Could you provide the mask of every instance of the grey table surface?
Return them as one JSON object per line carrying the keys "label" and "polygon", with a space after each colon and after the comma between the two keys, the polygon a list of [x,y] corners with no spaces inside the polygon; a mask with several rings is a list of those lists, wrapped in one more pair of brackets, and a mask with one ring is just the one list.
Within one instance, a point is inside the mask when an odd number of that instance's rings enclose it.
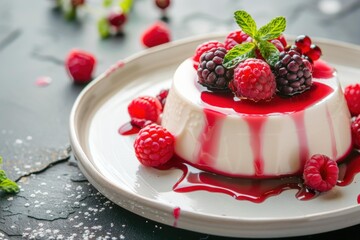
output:
{"label": "grey table surface", "polygon": [[[160,19],[161,14],[151,0],[136,0],[124,30],[124,35],[103,40],[99,38],[96,27],[96,11],[88,11],[76,21],[66,21],[60,12],[53,9],[51,0],[24,1],[18,0],[0,0],[0,153],[5,161],[4,167],[10,178],[18,181],[22,188],[21,192],[15,195],[0,194],[0,239],[206,239],[229,239],[227,238],[188,231],[157,223],[134,214],[117,206],[100,194],[86,179],[81,173],[69,147],[68,122],[70,110],[76,98],[84,86],[72,84],[64,68],[64,58],[71,48],[77,47],[91,52],[99,58],[95,75],[99,75],[115,62],[143,50],[139,40],[141,34],[150,23]],[[258,0],[246,1],[225,0],[221,1],[197,0],[173,0],[168,13],[169,24],[173,40],[209,33],[230,31],[236,28],[232,18],[233,11],[246,8],[261,25],[277,15],[286,15],[288,22],[286,33],[292,35],[307,34],[311,36],[331,39],[360,45],[360,1],[319,0],[265,1]],[[294,237],[288,239],[349,239],[360,234],[360,225],[336,231],[303,237]],[[47,87],[39,87],[34,83],[40,76],[49,76],[52,80]],[[99,7],[99,1],[89,1],[88,6]]]}

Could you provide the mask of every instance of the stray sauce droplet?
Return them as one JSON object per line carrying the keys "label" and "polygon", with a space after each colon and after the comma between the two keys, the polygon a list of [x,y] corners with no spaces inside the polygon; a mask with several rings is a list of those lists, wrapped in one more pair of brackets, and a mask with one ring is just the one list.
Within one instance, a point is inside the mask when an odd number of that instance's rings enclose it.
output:
{"label": "stray sauce droplet", "polygon": [[38,77],[35,82],[35,86],[36,85],[40,87],[44,87],[49,85],[52,81],[52,79],[50,77],[46,76],[40,76],[42,77]]}
{"label": "stray sauce droplet", "polygon": [[174,220],[175,218],[173,226],[176,227],[177,227],[177,222],[180,216],[180,211],[181,211],[180,207],[175,207],[177,208],[174,208],[173,212]]}

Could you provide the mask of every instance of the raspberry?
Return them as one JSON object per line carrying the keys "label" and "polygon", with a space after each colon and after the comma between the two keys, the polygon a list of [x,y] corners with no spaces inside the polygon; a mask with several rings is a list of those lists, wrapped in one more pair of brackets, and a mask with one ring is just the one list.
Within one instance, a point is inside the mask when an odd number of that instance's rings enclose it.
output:
{"label": "raspberry", "polygon": [[276,87],[275,77],[271,71],[270,67],[265,61],[258,59],[253,59],[249,58],[242,62],[235,68],[234,73],[234,79],[230,82],[229,87],[237,97],[249,99],[254,101],[265,100],[270,100],[275,93]]}
{"label": "raspberry", "polygon": [[171,133],[161,126],[156,124],[151,124],[141,129],[138,134],[135,140],[134,144],[135,154],[138,159],[143,165],[152,167],[156,167],[161,165],[165,163],[173,157],[174,151],[174,143],[175,139]]}
{"label": "raspberry", "polygon": [[311,63],[300,55],[300,53],[294,50],[290,50],[285,52],[280,53],[279,60],[275,65],[273,70],[276,78],[277,88],[280,95],[289,96],[301,93],[309,89],[312,85],[312,68]]}
{"label": "raspberry", "polygon": [[162,106],[162,108],[164,108],[166,100],[169,90],[170,89],[163,89],[163,91],[162,89],[156,97],[160,102]]}
{"label": "raspberry", "polygon": [[360,84],[352,84],[345,87],[344,91],[344,95],[347,102],[347,105],[349,109],[352,116],[356,116],[360,114]]}
{"label": "raspberry", "polygon": [[252,38],[242,31],[241,30],[237,30],[230,32],[227,36],[224,43],[226,51],[232,49],[235,45],[240,44],[246,42],[251,42],[252,40]]}
{"label": "raspberry", "polygon": [[287,46],[287,42],[285,37],[282,33],[277,39],[278,40],[282,43],[283,47],[286,48]]}
{"label": "raspberry", "polygon": [[92,73],[94,69],[96,62],[96,58],[90,53],[81,50],[75,49],[71,51],[70,52],[65,61],[65,65],[68,73],[75,83],[81,84],[89,82],[92,78]]}
{"label": "raspberry", "polygon": [[206,52],[201,55],[200,60],[199,66],[197,72],[198,78],[198,82],[202,85],[213,91],[228,91],[228,83],[232,80],[233,76],[233,69],[229,69],[225,68],[222,64],[224,57],[226,54],[226,48],[214,48]]}
{"label": "raspberry", "polygon": [[355,148],[358,149],[360,149],[360,115],[358,115],[354,120],[351,125],[352,140]]}
{"label": "raspberry", "polygon": [[337,163],[328,157],[324,155],[319,154],[315,154],[305,163],[303,175],[305,185],[314,190],[321,192],[327,191],[331,189],[336,185],[338,178],[339,171]]}
{"label": "raspberry", "polygon": [[131,118],[136,118],[140,119],[149,120],[153,122],[157,122],[158,119],[162,110],[162,108],[161,104],[157,98],[149,96],[142,96],[132,100],[128,106],[128,112]]}
{"label": "raspberry", "polygon": [[170,34],[170,30],[166,24],[160,21],[155,23],[145,30],[142,35],[141,40],[143,45],[147,47],[152,47],[169,42],[171,38]]}
{"label": "raspberry", "polygon": [[195,51],[195,55],[193,57],[194,64],[194,68],[197,69],[199,64],[200,58],[202,54],[214,48],[224,47],[224,44],[218,41],[214,40],[213,40],[201,44],[197,47]]}

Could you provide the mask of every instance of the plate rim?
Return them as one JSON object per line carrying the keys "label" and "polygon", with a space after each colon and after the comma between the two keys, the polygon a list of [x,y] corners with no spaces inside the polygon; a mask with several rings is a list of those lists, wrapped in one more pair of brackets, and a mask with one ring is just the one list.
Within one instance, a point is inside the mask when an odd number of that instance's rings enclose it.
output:
{"label": "plate rim", "polygon": [[[91,162],[82,148],[77,135],[76,124],[76,115],[79,107],[85,95],[92,91],[98,84],[106,79],[109,74],[109,69],[96,78],[83,89],[77,98],[71,110],[69,125],[70,143],[77,159],[80,164],[80,168],[90,182],[94,185],[100,185],[105,184],[116,190],[116,193],[124,197],[131,202],[141,205],[146,205],[145,207],[155,209],[167,215],[173,211],[175,206],[168,204],[156,202],[156,201],[126,190],[120,189],[99,172]],[[209,215],[202,213],[187,211],[185,210],[181,212],[181,218],[190,218],[196,221],[223,221],[231,223],[244,224],[252,223],[261,224],[268,224],[289,222],[308,221],[332,218],[356,213],[360,211],[360,205],[354,205],[332,211],[310,214],[305,216],[291,217],[287,217],[279,219],[261,218],[250,219],[238,217]],[[166,51],[171,48],[176,47],[180,47],[195,41],[204,41],[226,36],[224,33],[211,34],[201,35],[172,42],[138,52],[121,61],[126,65],[128,62],[135,61],[145,55],[156,53],[160,51]],[[330,45],[351,49],[355,49],[360,52],[360,46],[355,44],[342,42],[335,40],[320,38],[313,38],[317,42],[323,42]],[[96,188],[113,202],[111,197],[107,192],[103,192],[102,189]],[[160,221],[156,218],[145,217],[169,225],[169,221]],[[97,174],[97,180],[93,179],[90,173]],[[245,236],[243,235],[235,235],[219,234],[222,236]],[[188,230],[197,231],[197,229],[191,228],[183,228]],[[299,234],[292,235],[286,234],[285,236],[299,236]],[[137,214],[144,217],[143,215],[128,209]],[[348,224],[339,228],[351,226]],[[213,232],[211,234],[220,235]],[[355,222],[359,223],[360,219]],[[260,237],[257,233],[255,236]],[[254,235],[249,235],[250,238]],[[283,236],[281,235],[273,235],[276,236]],[[122,207],[127,208],[119,204]]]}

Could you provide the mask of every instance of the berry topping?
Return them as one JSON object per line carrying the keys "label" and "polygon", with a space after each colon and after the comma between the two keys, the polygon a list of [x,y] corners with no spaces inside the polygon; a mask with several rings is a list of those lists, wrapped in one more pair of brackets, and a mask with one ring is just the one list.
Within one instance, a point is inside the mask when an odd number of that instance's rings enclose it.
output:
{"label": "berry topping", "polygon": [[286,48],[287,46],[287,42],[285,37],[282,33],[277,39],[278,40],[282,43],[283,47]]}
{"label": "berry topping", "polygon": [[196,49],[195,51],[195,55],[193,57],[194,64],[194,68],[197,70],[201,55],[206,52],[214,48],[217,48],[224,47],[224,44],[218,41],[214,40],[212,40],[199,45]]}
{"label": "berry topping", "polygon": [[141,39],[142,44],[147,47],[152,47],[169,42],[171,40],[170,31],[167,25],[163,22],[159,21],[152,25],[143,32]]}
{"label": "berry topping", "polygon": [[202,54],[200,58],[200,61],[197,72],[198,76],[198,82],[202,85],[213,91],[228,91],[228,83],[232,80],[233,76],[233,69],[229,69],[225,68],[222,64],[224,57],[226,53],[226,49],[221,47],[219,48],[214,48]]}
{"label": "berry topping", "polygon": [[246,42],[251,42],[252,40],[252,38],[241,30],[237,30],[230,32],[227,36],[224,43],[226,51],[232,49],[235,45],[240,44]]}
{"label": "berry topping", "polygon": [[304,180],[304,184],[308,187],[314,190],[321,192],[327,191],[331,189],[336,185],[338,178],[339,171],[337,163],[326,156],[319,154],[314,155],[305,163],[303,175]]}
{"label": "berry topping", "polygon": [[162,108],[164,108],[166,100],[169,90],[170,89],[163,89],[163,91],[162,89],[156,97],[160,102],[162,106]]}
{"label": "berry topping", "polygon": [[66,68],[68,73],[75,83],[80,84],[88,83],[92,79],[92,75],[96,62],[96,58],[90,53],[81,50],[75,49],[71,51],[70,52],[66,58],[65,63]]}
{"label": "berry topping", "polygon": [[249,58],[242,62],[235,68],[234,73],[234,79],[230,82],[229,87],[237,97],[249,99],[254,101],[265,100],[270,100],[275,93],[276,87],[275,77],[271,71],[270,67],[265,61],[258,59],[253,59]]}
{"label": "berry topping", "polygon": [[352,116],[356,116],[360,114],[360,84],[352,84],[345,87],[344,92],[345,98],[347,102],[347,105],[349,109]]}
{"label": "berry topping", "polygon": [[156,124],[150,124],[140,130],[135,140],[134,145],[135,153],[140,163],[146,166],[155,167],[160,166],[170,160],[174,153],[174,138],[171,133],[161,126]]}
{"label": "berry topping", "polygon": [[157,98],[149,96],[142,96],[136,98],[129,103],[128,108],[128,112],[131,118],[136,118],[140,119],[149,120],[153,122],[157,122],[159,117],[162,110],[162,108],[161,104]]}
{"label": "berry topping", "polygon": [[289,96],[301,93],[307,90],[311,87],[312,83],[312,68],[310,62],[301,56],[298,52],[294,50],[289,51],[280,53],[279,60],[275,65],[273,70],[276,78],[277,88],[280,95]]}
{"label": "berry topping", "polygon": [[299,53],[307,53],[310,49],[310,45],[311,47],[312,42],[309,36],[305,35],[300,35],[296,38],[295,43],[295,45],[302,51]]}
{"label": "berry topping", "polygon": [[354,120],[351,125],[352,140],[355,148],[358,149],[360,149],[360,115],[358,115]]}
{"label": "berry topping", "polygon": [[324,79],[333,77],[335,69],[332,67],[324,61],[320,59],[316,61],[315,61],[313,65],[313,73],[312,73],[314,78],[322,78]]}
{"label": "berry topping", "polygon": [[170,0],[155,0],[155,3],[157,7],[163,10],[169,7],[170,3]]}
{"label": "berry topping", "polygon": [[317,45],[313,44],[310,46],[310,50],[305,54],[313,61],[314,61],[318,60],[321,57],[322,53],[321,49]]}

